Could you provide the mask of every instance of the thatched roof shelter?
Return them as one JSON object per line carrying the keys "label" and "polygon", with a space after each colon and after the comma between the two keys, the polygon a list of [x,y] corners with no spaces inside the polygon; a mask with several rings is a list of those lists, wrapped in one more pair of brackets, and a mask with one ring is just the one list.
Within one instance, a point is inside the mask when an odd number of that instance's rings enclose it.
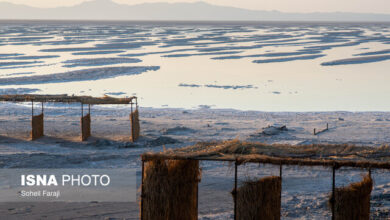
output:
{"label": "thatched roof shelter", "polygon": [[[279,177],[271,177],[280,179],[280,184],[282,181],[282,165],[312,166],[323,166],[332,168],[332,198],[337,198],[336,193],[336,170],[341,167],[351,167],[367,169],[370,177],[372,169],[390,169],[390,146],[374,147],[358,146],[343,144],[334,145],[324,144],[302,145],[297,146],[280,144],[271,144],[247,142],[243,142],[236,140],[207,143],[199,143],[193,146],[177,149],[170,149],[163,152],[145,153],[142,156],[142,177],[144,176],[144,168],[145,164],[152,163],[156,161],[197,161],[201,160],[216,161],[227,161],[234,162],[234,188],[232,192],[234,200],[234,219],[241,219],[242,214],[240,210],[240,204],[246,204],[244,210],[245,214],[248,214],[246,208],[252,207],[255,211],[260,203],[257,201],[262,199],[253,200],[252,188],[250,193],[246,193],[243,197],[239,199],[238,188],[238,166],[245,163],[262,163],[278,165],[280,169]],[[274,205],[276,200],[281,197],[281,192],[278,196],[277,190],[272,191],[270,186],[262,186],[255,192],[268,192],[270,200],[264,200],[262,206]],[[332,220],[343,212],[336,211],[336,202],[332,202]],[[145,194],[144,184],[147,179],[142,178],[141,190],[141,206],[142,206]],[[369,210],[369,196],[362,202],[356,203]],[[280,205],[272,213],[278,220],[281,216],[274,213],[280,213]],[[264,215],[268,212],[253,212],[253,215]],[[141,218],[144,216],[143,209],[141,208]]]}
{"label": "thatched roof shelter", "polygon": [[78,103],[95,105],[106,104],[130,104],[133,100],[135,101],[138,99],[135,96],[127,98],[115,98],[107,96],[102,97],[80,96],[69,96],[65,94],[57,95],[40,95],[24,94],[19,95],[0,95],[0,101],[5,102],[49,102],[72,103]]}
{"label": "thatched roof shelter", "polygon": [[[131,104],[131,112],[130,116],[131,126],[131,140],[135,141],[139,138],[140,134],[139,116],[138,109],[138,104],[137,97],[133,96],[124,98],[117,98],[106,96],[102,97],[80,96],[69,96],[65,94],[59,95],[46,95],[24,94],[17,94],[13,95],[0,95],[0,102],[32,102],[31,109],[32,120],[31,127],[32,125],[31,134],[31,140],[35,140],[43,136],[44,136],[44,103],[50,102],[55,103],[81,103],[81,140],[84,141],[88,139],[91,135],[91,115],[90,111],[91,105],[98,105],[109,104],[113,105],[124,104]],[[42,103],[42,110],[40,115],[34,115],[34,102],[38,102]],[[88,114],[84,116],[84,111],[83,109],[84,105],[88,105]],[[135,103],[135,108],[133,111],[133,106]]]}

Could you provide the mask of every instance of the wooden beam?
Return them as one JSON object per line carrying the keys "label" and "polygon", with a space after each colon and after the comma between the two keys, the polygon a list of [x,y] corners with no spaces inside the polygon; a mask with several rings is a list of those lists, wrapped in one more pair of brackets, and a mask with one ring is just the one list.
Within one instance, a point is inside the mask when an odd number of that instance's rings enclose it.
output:
{"label": "wooden beam", "polygon": [[340,168],[341,167],[369,168],[374,169],[390,169],[390,162],[377,162],[361,160],[361,161],[336,160],[332,159],[307,159],[288,157],[277,157],[257,154],[251,155],[234,155],[225,156],[220,158],[211,156],[210,157],[202,156],[187,156],[171,154],[155,153],[145,153],[141,155],[141,156],[144,161],[147,161],[156,159],[179,160],[192,160],[215,161],[229,161],[233,162],[237,161],[239,164],[246,163],[258,163],[278,165],[282,164],[283,165],[311,166],[319,166]]}
{"label": "wooden beam", "polygon": [[117,98],[106,96],[102,97],[82,96],[69,96],[65,94],[63,95],[36,95],[24,94],[22,95],[0,95],[0,101],[7,102],[48,102],[71,103],[95,104],[127,104],[131,103],[133,99],[137,99],[135,96],[127,98]]}

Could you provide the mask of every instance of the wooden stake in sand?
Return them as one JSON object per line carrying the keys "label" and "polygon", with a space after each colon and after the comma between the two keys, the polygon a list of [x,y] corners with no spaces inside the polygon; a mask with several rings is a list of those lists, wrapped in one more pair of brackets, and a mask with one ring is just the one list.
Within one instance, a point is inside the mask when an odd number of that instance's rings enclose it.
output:
{"label": "wooden stake in sand", "polygon": [[327,122],[326,127],[326,128],[317,132],[315,127],[313,130],[313,135],[317,135],[324,132],[329,130],[329,125]]}

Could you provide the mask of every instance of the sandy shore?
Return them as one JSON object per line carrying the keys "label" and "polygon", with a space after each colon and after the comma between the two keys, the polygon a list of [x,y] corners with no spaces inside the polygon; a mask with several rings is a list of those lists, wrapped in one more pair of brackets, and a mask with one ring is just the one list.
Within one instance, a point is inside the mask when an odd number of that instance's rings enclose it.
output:
{"label": "sandy shore", "polygon": [[[45,137],[33,142],[28,140],[31,116],[30,105],[1,104],[0,109],[0,167],[5,168],[77,168],[81,167],[96,168],[133,168],[137,170],[139,186],[140,164],[139,155],[147,151],[159,151],[165,148],[174,148],[191,145],[200,141],[236,139],[272,143],[304,144],[319,143],[346,143],[360,145],[379,146],[390,142],[390,113],[380,112],[334,112],[278,113],[230,110],[219,110],[204,108],[193,110],[140,108],[142,137],[138,143],[129,143],[130,131],[129,115],[130,111],[128,106],[119,108],[99,107],[92,107],[92,137],[86,142],[80,142],[80,106],[45,106]],[[331,172],[325,168],[310,168],[286,167],[284,171],[282,215],[284,219],[304,219],[308,218],[327,219],[330,213],[327,204],[327,197],[331,187]],[[0,208],[0,217],[10,219],[138,219],[138,203],[1,203]],[[233,204],[230,193],[233,183],[232,167],[227,163],[202,162],[203,176],[199,190],[199,219],[231,219]],[[377,170],[374,174],[375,186],[372,199],[372,212],[377,216],[383,216],[390,211],[390,180],[385,171]],[[244,166],[239,170],[241,182],[248,177],[277,174],[278,168],[270,166]],[[337,186],[345,185],[353,181],[358,181],[365,170],[340,170],[337,179]],[[286,125],[287,131],[278,131],[265,134],[263,128],[271,125],[279,126]],[[330,130],[313,136],[313,129],[322,130],[328,122]]]}

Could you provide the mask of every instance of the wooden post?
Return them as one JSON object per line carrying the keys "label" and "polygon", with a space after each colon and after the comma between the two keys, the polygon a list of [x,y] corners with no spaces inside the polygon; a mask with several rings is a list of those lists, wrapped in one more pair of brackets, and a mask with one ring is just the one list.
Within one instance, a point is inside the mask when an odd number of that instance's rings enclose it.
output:
{"label": "wooden post", "polygon": [[335,195],[335,168],[336,170],[335,166],[335,164],[332,168],[332,172],[333,170],[332,175],[333,173],[332,178],[332,220],[336,219],[335,218],[335,204],[336,200]]}
{"label": "wooden post", "polygon": [[141,185],[141,209],[140,220],[143,220],[143,212],[144,212],[143,208],[144,192],[144,161],[142,158],[142,170]]}
{"label": "wooden post", "polygon": [[237,160],[236,158],[235,165],[235,170],[234,185],[234,220],[237,220]]}
{"label": "wooden post", "polygon": [[81,103],[81,141],[84,141],[84,132],[83,134],[84,123],[83,116],[84,118],[83,109],[83,104],[81,101],[80,105]]}
{"label": "wooden post", "polygon": [[314,128],[313,134],[316,135],[316,129]]}
{"label": "wooden post", "polygon": [[84,134],[83,133],[84,123],[83,116],[84,118],[83,108],[83,104],[81,101],[81,141],[84,141]]}
{"label": "wooden post", "polygon": [[135,141],[134,128],[134,124],[133,126],[134,121],[133,114],[133,103],[132,101],[130,102],[131,108],[131,115],[130,113],[131,121],[131,139],[133,143]]}
{"label": "wooden post", "polygon": [[131,141],[133,142],[137,141],[140,135],[140,131],[139,116],[138,108],[136,107],[135,111],[133,108],[133,104],[134,104],[132,101],[130,102],[131,106],[130,120],[131,124]]}
{"label": "wooden post", "polygon": [[[198,180],[196,191],[196,213],[198,213],[198,209],[199,199],[199,184],[200,180],[199,178],[198,178],[197,182]],[[198,161],[198,166],[200,166],[200,161]]]}
{"label": "wooden post", "polygon": [[282,195],[282,162],[280,163],[280,167],[279,174],[281,183],[280,198],[280,203],[282,200],[281,201]]}
{"label": "wooden post", "polygon": [[88,104],[88,113],[89,121],[88,125],[89,129],[88,128],[89,132],[88,131],[89,135],[88,133],[89,138],[91,135],[91,113],[90,115],[91,110],[91,106],[92,105]]}

